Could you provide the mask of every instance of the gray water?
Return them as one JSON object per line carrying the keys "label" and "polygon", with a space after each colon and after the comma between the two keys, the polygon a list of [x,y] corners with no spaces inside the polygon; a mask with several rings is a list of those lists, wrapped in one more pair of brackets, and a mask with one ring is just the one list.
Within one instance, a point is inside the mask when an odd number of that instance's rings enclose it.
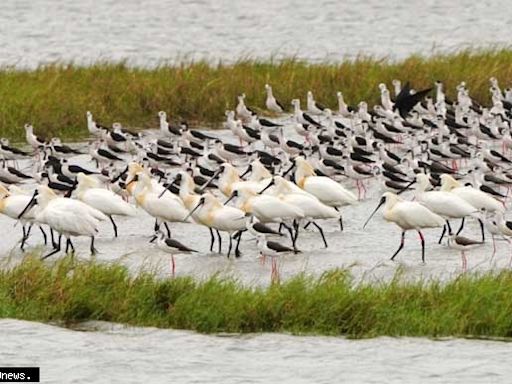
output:
{"label": "gray water", "polygon": [[[401,230],[395,225],[384,220],[380,211],[364,230],[362,226],[376,206],[383,191],[380,179],[365,180],[368,190],[366,197],[354,205],[341,208],[345,230],[341,232],[336,219],[319,221],[325,232],[329,248],[325,248],[317,229],[302,230],[296,243],[301,253],[288,255],[279,258],[279,275],[284,279],[303,273],[316,276],[335,268],[348,268],[357,281],[390,281],[399,270],[404,279],[429,279],[444,280],[456,278],[462,273],[460,252],[447,247],[445,243],[437,245],[440,229],[423,229],[426,240],[426,263],[421,263],[421,245],[417,234],[411,231],[407,234],[404,248],[394,261],[388,260],[399,246]],[[222,255],[217,252],[217,243],[213,252],[209,251],[210,238],[208,230],[201,225],[182,223],[171,223],[172,237],[197,250],[195,254],[175,256],[177,276],[189,275],[199,278],[206,278],[215,274],[236,279],[247,285],[268,285],[271,280],[271,262],[261,264],[255,239],[249,232],[243,236],[240,247],[242,258],[226,258],[228,236],[223,234]],[[148,243],[154,232],[154,219],[139,207],[136,217],[116,217],[120,236],[114,239],[111,223],[107,221],[101,223],[95,244],[98,251],[97,260],[104,262],[120,262],[127,266],[135,273],[144,268],[155,270],[163,277],[169,277],[171,273],[170,255]],[[467,252],[469,272],[484,272],[496,269],[510,268],[512,246],[504,241],[496,241],[496,253],[490,238],[483,246]],[[0,214],[0,226],[3,236],[0,246],[0,262],[15,263],[23,260],[24,254],[19,248],[21,228],[15,221]],[[45,247],[38,229],[34,228],[25,250],[47,253],[51,246]],[[90,259],[89,237],[73,238],[78,258]],[[467,221],[463,234],[474,239],[481,238],[478,222],[472,219]],[[73,164],[78,164],[88,169],[95,169],[89,155],[80,155],[69,160]],[[231,132],[220,130],[208,134],[233,142]],[[337,181],[358,195],[354,182],[343,178]],[[284,129],[286,136],[298,140],[298,135],[287,125]],[[30,173],[33,167],[30,163],[21,161],[19,165],[26,172]],[[291,240],[286,236],[277,240],[291,247]],[[155,133],[147,130],[145,140],[150,140]],[[214,191],[223,202],[227,198],[219,193]],[[404,193],[405,198],[413,199],[412,193]],[[30,190],[35,186],[28,184],[23,187]],[[51,258],[63,257],[61,252]],[[458,228],[458,222],[453,221],[454,228]],[[247,167],[242,165],[238,168],[243,170]],[[81,142],[78,147],[86,147]]]}
{"label": "gray water", "polygon": [[437,340],[409,338],[379,338],[364,340],[351,340],[333,337],[301,337],[277,334],[214,336],[183,331],[148,328],[131,328],[103,323],[86,324],[85,329],[96,329],[96,332],[81,332],[43,324],[6,319],[0,321],[0,360],[3,365],[41,366],[41,382],[50,383],[197,383],[414,383],[508,383],[512,374],[509,358],[512,348],[511,343],[455,339]]}
{"label": "gray water", "polygon": [[446,52],[468,47],[506,46],[510,44],[509,35],[511,24],[512,1],[504,0],[488,1],[459,0],[449,1],[433,0],[387,1],[377,0],[359,1],[308,0],[298,1],[285,0],[265,1],[190,0],[186,1],[170,0],[75,0],[3,0],[0,11],[0,64],[33,67],[41,63],[57,61],[71,61],[85,64],[98,60],[126,60],[133,65],[152,66],[166,61],[187,58],[231,61],[242,57],[263,58],[295,55],[313,61],[336,60],[361,54],[401,58],[412,53],[430,54],[434,52]]}

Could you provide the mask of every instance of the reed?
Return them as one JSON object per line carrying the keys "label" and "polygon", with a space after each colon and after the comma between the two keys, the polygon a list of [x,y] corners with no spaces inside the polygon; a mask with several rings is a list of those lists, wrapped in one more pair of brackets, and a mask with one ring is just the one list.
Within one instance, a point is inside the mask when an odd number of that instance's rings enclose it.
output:
{"label": "reed", "polygon": [[0,317],[6,317],[70,325],[87,320],[102,320],[140,326],[187,329],[203,332],[287,332],[298,334],[342,335],[357,338],[383,335],[396,336],[413,336],[512,337],[512,296],[512,271],[490,272],[480,275],[467,274],[448,282],[430,281],[412,282],[401,279],[399,273],[390,283],[353,283],[349,271],[341,270],[330,271],[317,278],[300,275],[283,282],[260,288],[248,287],[233,280],[214,277],[201,281],[186,277],[171,279],[159,278],[152,272],[130,274],[126,268],[117,263],[107,264],[90,261],[78,261],[67,256],[52,263],[41,262],[37,256],[27,256],[18,266],[0,270]]}
{"label": "reed", "polygon": [[199,62],[184,62],[180,64],[166,64],[154,69],[133,68],[123,63],[99,62],[88,67],[59,63],[39,67],[34,70],[25,70],[8,67],[0,68],[0,134],[15,140],[23,138],[23,125],[29,121],[33,124],[37,133],[49,136],[58,135],[66,139],[78,139],[86,136],[85,111],[90,110],[97,120],[108,125],[117,120],[129,128],[150,128],[158,126],[157,112],[164,109],[172,119],[186,119],[197,126],[219,127],[226,109],[234,109],[237,94],[246,93],[248,104],[263,112],[265,98],[264,83],[272,84],[276,95],[287,106],[293,97],[304,98],[307,91],[313,90],[317,101],[336,109],[336,91],[343,91],[346,101],[354,105],[363,100],[373,103],[378,102],[379,94],[377,86],[382,82],[389,83],[395,78],[411,82],[417,89],[431,86],[436,79],[445,82],[449,97],[454,97],[454,86],[465,80],[473,96],[484,105],[489,102],[489,76],[495,76],[508,86],[512,73],[512,50],[471,50],[425,57],[417,55],[398,61],[363,56],[338,63],[312,64],[293,58],[281,60],[265,60],[242,59],[232,64]]}

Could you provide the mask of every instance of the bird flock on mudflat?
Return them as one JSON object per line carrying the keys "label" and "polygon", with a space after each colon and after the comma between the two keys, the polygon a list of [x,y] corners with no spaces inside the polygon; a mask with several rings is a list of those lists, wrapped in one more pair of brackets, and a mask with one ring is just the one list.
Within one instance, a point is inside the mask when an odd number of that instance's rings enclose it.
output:
{"label": "bird flock on mudflat", "polygon": [[[91,253],[96,254],[95,243],[99,222],[111,221],[114,237],[118,236],[117,216],[139,216],[141,209],[155,219],[150,242],[171,255],[173,276],[175,271],[174,254],[190,254],[200,251],[176,240],[171,231],[173,223],[187,223],[204,226],[209,230],[211,253],[217,241],[218,252],[222,253],[222,233],[230,237],[226,255],[241,257],[240,242],[245,233],[256,239],[259,255],[272,258],[272,277],[278,276],[276,257],[288,253],[298,253],[299,233],[308,227],[319,233],[319,248],[329,246],[322,224],[327,220],[336,221],[343,232],[342,208],[366,200],[369,184],[378,184],[382,195],[378,205],[363,227],[383,205],[383,218],[401,228],[400,245],[391,260],[403,249],[406,231],[418,232],[422,248],[421,259],[425,262],[425,241],[422,230],[426,228],[440,228],[439,245],[446,236],[448,246],[461,251],[463,270],[467,265],[465,252],[484,243],[486,233],[508,240],[512,235],[512,223],[505,218],[512,177],[512,159],[506,154],[511,147],[512,89],[501,90],[496,78],[490,78],[491,105],[484,106],[473,100],[464,81],[456,87],[456,98],[449,101],[439,80],[431,88],[417,91],[395,79],[390,89],[384,84],[379,85],[380,103],[370,109],[365,101],[349,107],[340,91],[336,94],[337,108],[328,109],[315,100],[312,92],[307,92],[306,109],[302,109],[298,98],[285,105],[276,98],[270,85],[265,85],[266,103],[257,113],[247,105],[245,94],[239,95],[235,110],[225,111],[225,126],[232,138],[210,131],[191,129],[186,122],[169,119],[165,111],[158,112],[159,128],[140,132],[130,131],[117,122],[108,127],[96,122],[91,112],[86,112],[86,123],[91,139],[88,145],[65,145],[58,138],[46,139],[37,135],[32,125],[24,125],[28,148],[16,148],[5,138],[0,138],[0,213],[20,222],[23,232],[20,246],[23,251],[34,225],[39,228],[45,244],[52,247],[43,259],[62,251],[61,238],[65,238],[65,253],[74,252],[73,237],[89,236]],[[466,220],[478,221],[482,238],[471,239],[461,235]],[[454,219],[460,219],[459,229],[452,229]],[[80,156],[90,162],[77,161]]]}

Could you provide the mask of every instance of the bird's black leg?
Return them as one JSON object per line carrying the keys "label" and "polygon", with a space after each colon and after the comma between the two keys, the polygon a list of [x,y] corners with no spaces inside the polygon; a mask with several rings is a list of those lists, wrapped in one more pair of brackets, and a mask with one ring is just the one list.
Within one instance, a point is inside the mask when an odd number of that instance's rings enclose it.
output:
{"label": "bird's black leg", "polygon": [[159,224],[157,219],[155,219],[154,230],[156,233],[159,229]]}
{"label": "bird's black leg", "polygon": [[97,250],[94,246],[95,237],[93,236],[91,236],[91,240],[90,249],[91,253],[93,256],[97,254],[98,251]]}
{"label": "bird's black leg", "polygon": [[232,248],[232,237],[230,233],[229,236],[229,244],[227,256],[228,258],[230,257],[230,253]]}
{"label": "bird's black leg", "polygon": [[484,225],[483,221],[480,219],[478,219],[480,225],[482,238],[482,242],[485,242],[485,238]]}
{"label": "bird's black leg", "polygon": [[24,246],[27,238],[25,225],[22,225],[22,237],[20,249],[23,251],[24,250]]}
{"label": "bird's black leg", "polygon": [[293,230],[291,227],[286,224],[283,223],[283,225],[288,231],[289,232],[293,247],[295,250],[295,239],[294,235]]}
{"label": "bird's black leg", "polygon": [[[241,240],[242,235],[245,230],[240,230],[238,233],[238,238],[237,243],[235,249],[235,257],[239,258],[241,256],[241,252],[239,251],[239,247]],[[236,238],[236,235],[235,236]]]}
{"label": "bird's black leg", "polygon": [[443,225],[443,228],[442,233],[438,241],[438,244],[442,244],[441,243],[445,235],[447,229],[446,225]]}
{"label": "bird's black leg", "polygon": [[421,231],[419,229],[418,232],[420,238],[422,249],[422,262],[425,263],[425,242],[424,237]]}
{"label": "bird's black leg", "polygon": [[47,246],[47,237],[46,233],[42,227],[40,225],[39,228],[43,236],[45,246],[46,244]]}
{"label": "bird's black leg", "polygon": [[65,253],[68,254],[68,252],[70,244],[70,240],[68,237],[66,240],[66,244]]}
{"label": "bird's black leg", "polygon": [[50,226],[50,232],[52,244],[52,246],[54,249],[57,248],[56,242],[55,242],[53,229]]}
{"label": "bird's black leg", "polygon": [[298,237],[299,231],[299,224],[297,220],[294,220],[293,223],[293,227],[295,231],[295,238],[294,242],[296,243]]}
{"label": "bird's black leg", "polygon": [[318,229],[321,235],[322,239],[324,243],[325,248],[329,247],[328,246],[323,230],[316,222],[313,221],[309,223],[311,223]]}
{"label": "bird's black leg", "polygon": [[305,231],[312,223],[310,220],[303,228]]}
{"label": "bird's black leg", "polygon": [[220,232],[217,230],[216,229],[218,240],[218,253],[221,254],[222,252],[222,240]]}
{"label": "bird's black leg", "polygon": [[461,221],[461,224],[456,234],[457,235],[461,234],[460,233],[463,229],[465,222],[465,217],[463,217]]}
{"label": "bird's black leg", "polygon": [[117,226],[112,216],[110,215],[108,216],[113,226],[115,238],[116,237],[117,239],[118,235],[118,231]]}
{"label": "bird's black leg", "polygon": [[210,252],[213,252],[213,250],[215,239],[213,231],[213,229],[209,227],[209,230],[211,239],[210,248]]}
{"label": "bird's black leg", "polygon": [[58,243],[54,243],[54,249],[49,253],[41,258],[41,260],[43,260],[59,252],[61,249],[60,235],[59,234],[59,239]]}
{"label": "bird's black leg", "polygon": [[168,222],[164,222],[164,226],[165,226],[167,233],[167,235],[170,239],[171,235],[171,232],[169,227],[167,223]]}
{"label": "bird's black leg", "polygon": [[448,220],[446,220],[446,223],[448,230],[449,237],[450,236],[454,235],[453,234],[451,226]]}
{"label": "bird's black leg", "polygon": [[395,252],[391,258],[393,261],[396,256],[402,249],[404,245],[405,237],[405,231],[402,231],[401,238],[401,242],[399,247],[396,252]]}
{"label": "bird's black leg", "polygon": [[[340,230],[343,231],[343,220],[341,214],[339,220],[340,226]],[[337,212],[340,212],[338,207],[334,207]]]}
{"label": "bird's black leg", "polygon": [[282,229],[284,225],[283,223],[280,223],[278,232],[281,233],[282,233]]}

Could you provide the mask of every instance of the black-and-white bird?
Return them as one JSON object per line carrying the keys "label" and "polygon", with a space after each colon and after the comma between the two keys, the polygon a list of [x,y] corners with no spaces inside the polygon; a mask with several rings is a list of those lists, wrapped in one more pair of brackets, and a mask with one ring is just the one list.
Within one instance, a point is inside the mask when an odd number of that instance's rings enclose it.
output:
{"label": "black-and-white bird", "polygon": [[186,246],[180,242],[176,240],[165,236],[162,232],[158,232],[151,238],[150,242],[157,240],[157,247],[163,251],[171,254],[171,260],[172,276],[175,276],[176,265],[174,257],[175,254],[188,254],[197,252],[197,251]]}
{"label": "black-and-white bird", "polygon": [[484,244],[482,241],[478,241],[470,239],[466,237],[455,235],[451,235],[448,239],[448,246],[452,248],[457,249],[461,251],[462,264],[462,268],[463,272],[467,272],[467,258],[465,254],[466,251],[476,248]]}

